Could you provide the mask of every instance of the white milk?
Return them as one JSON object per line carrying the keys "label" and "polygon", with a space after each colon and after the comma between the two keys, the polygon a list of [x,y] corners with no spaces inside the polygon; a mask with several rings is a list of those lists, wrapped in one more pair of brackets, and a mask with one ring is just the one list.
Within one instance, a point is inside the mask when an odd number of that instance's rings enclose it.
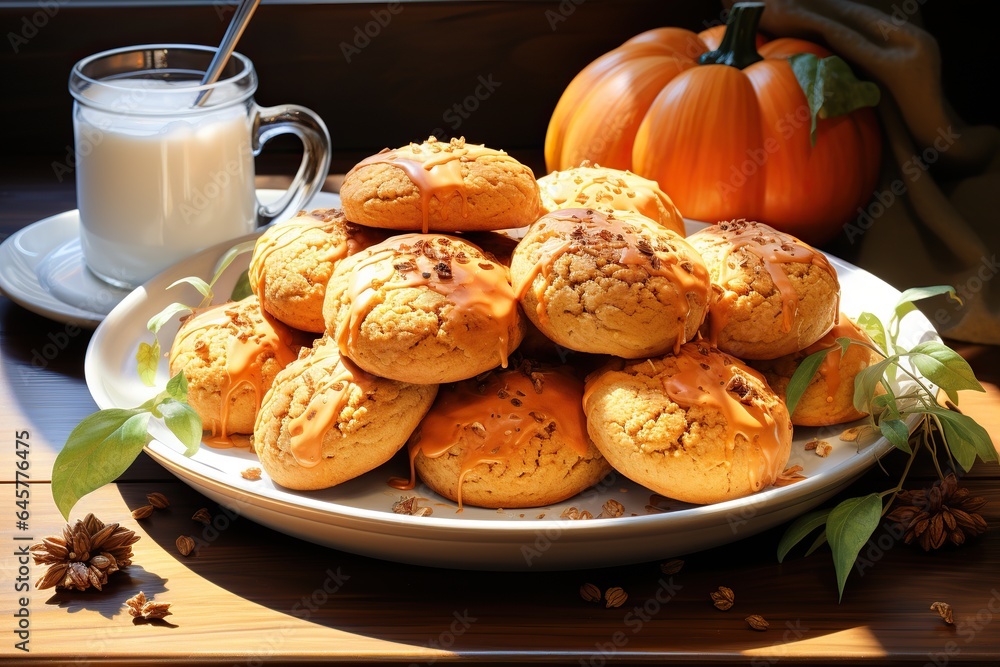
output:
{"label": "white milk", "polygon": [[255,228],[254,165],[250,142],[250,122],[245,102],[193,113],[194,94],[178,94],[178,85],[163,81],[127,80],[119,83],[132,88],[89,90],[86,95],[103,109],[77,103],[74,118],[78,207],[82,223],[81,238],[87,266],[104,279],[135,286],[196,251],[250,232]]}

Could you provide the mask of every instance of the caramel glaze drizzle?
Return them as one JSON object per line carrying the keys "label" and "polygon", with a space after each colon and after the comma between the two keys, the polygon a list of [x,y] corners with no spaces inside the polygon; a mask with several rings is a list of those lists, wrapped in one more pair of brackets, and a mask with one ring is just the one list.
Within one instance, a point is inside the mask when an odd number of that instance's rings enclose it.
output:
{"label": "caramel glaze drizzle", "polygon": [[425,287],[445,297],[454,305],[451,314],[463,311],[476,311],[494,325],[502,362],[505,368],[510,351],[510,334],[517,324],[517,306],[507,268],[486,258],[478,249],[458,238],[442,235],[402,234],[367,249],[352,267],[346,294],[349,303],[348,322],[338,327],[337,343],[342,354],[346,356],[353,342],[359,336],[363,321],[378,303],[377,298],[390,290],[405,288]]}
{"label": "caramel glaze drizzle", "polygon": [[869,337],[853,322],[841,311],[837,322],[831,330],[818,341],[798,354],[801,358],[825,349],[830,349],[817,371],[824,377],[828,392],[827,401],[832,403],[833,397],[840,385],[841,380],[840,365],[842,357],[841,347],[836,342],[838,338],[844,337],[866,343],[872,343]]}
{"label": "caramel glaze drizzle", "polygon": [[720,411],[726,421],[727,437],[726,456],[731,466],[736,435],[742,435],[748,442],[748,447],[755,447],[761,451],[760,464],[756,470],[751,466],[749,470],[750,486],[755,492],[773,483],[781,472],[786,462],[779,456],[783,440],[791,437],[791,420],[781,404],[778,411],[770,411],[764,408],[755,388],[744,379],[748,376],[767,386],[762,375],[733,358],[701,343],[690,343],[683,346],[676,355],[677,373],[663,380],[664,390],[672,401],[685,409],[697,406]]}
{"label": "caramel glaze drizzle", "polygon": [[463,138],[454,138],[448,143],[438,141],[432,137],[424,144],[412,143],[405,147],[394,149],[385,149],[379,153],[364,159],[350,170],[348,177],[365,166],[376,164],[387,164],[401,169],[418,189],[421,198],[422,232],[429,232],[429,207],[431,199],[437,199],[440,205],[439,209],[442,220],[446,221],[448,213],[447,203],[454,196],[462,196],[462,217],[468,217],[468,197],[464,183],[463,165],[483,157],[503,158],[515,162],[505,152],[488,148],[483,145],[467,144]]}
{"label": "caramel glaze drizzle", "polygon": [[336,345],[325,341],[289,365],[286,370],[289,375],[283,376],[287,382],[289,377],[297,379],[315,368],[318,377],[308,402],[302,413],[288,420],[289,450],[297,464],[306,468],[314,467],[322,461],[323,440],[326,433],[337,425],[341,414],[356,389],[366,396],[375,393],[377,379],[338,353]]}
{"label": "caramel glaze drizzle", "polygon": [[226,381],[220,389],[220,420],[209,419],[209,436],[203,442],[214,447],[224,448],[233,447],[228,421],[231,398],[236,390],[247,384],[255,394],[255,412],[259,412],[262,397],[267,388],[263,386],[263,363],[272,356],[281,367],[295,360],[302,343],[294,330],[259,309],[257,297],[249,297],[238,303],[228,303],[212,307],[187,319],[179,331],[173,346],[180,346],[189,338],[212,329],[226,329],[229,333],[226,357]]}
{"label": "caramel glaze drizzle", "polygon": [[[624,220],[611,214],[589,209],[563,209],[545,215],[533,225],[529,233],[547,231],[551,235],[541,246],[538,259],[517,289],[517,298],[521,300],[533,284],[537,302],[536,313],[541,323],[548,323],[545,295],[557,259],[568,252],[585,253],[598,257],[617,254],[612,260],[620,265],[641,267],[651,276],[665,277],[678,287],[683,297],[682,313],[685,318],[690,314],[690,304],[686,295],[693,294],[707,303],[710,281],[708,271],[699,254],[679,236],[666,241],[661,238],[666,234],[673,234],[651,221],[644,226],[634,219]],[[675,352],[684,342],[684,331],[688,328],[683,326],[675,344]],[[542,281],[535,280],[541,274]]]}
{"label": "caramel glaze drizzle", "polygon": [[722,223],[698,232],[699,235],[718,237],[729,244],[721,257],[718,284],[724,292],[710,304],[710,340],[714,345],[718,340],[719,334],[728,321],[730,307],[738,295],[727,288],[736,271],[729,266],[729,258],[735,251],[743,249],[756,255],[771,278],[782,299],[782,333],[790,332],[798,305],[798,295],[781,265],[789,263],[811,264],[823,268],[839,286],[835,270],[823,254],[793,236],[780,232],[762,223],[743,220],[736,220]]}
{"label": "caramel glaze drizzle", "polygon": [[[638,212],[655,221],[659,221],[661,208],[671,212],[675,210],[674,204],[658,186],[655,182],[625,171],[628,177],[641,187],[636,188],[622,177],[612,175],[599,168],[582,167],[572,171],[572,179],[565,173],[556,172],[541,180],[546,194],[559,208],[570,207],[591,207],[606,211],[629,210]],[[672,221],[683,231],[683,221],[679,219]]]}
{"label": "caramel glaze drizzle", "polygon": [[385,239],[385,234],[348,222],[339,209],[315,210],[300,217],[274,226],[257,239],[253,252],[249,269],[249,276],[255,292],[258,296],[263,295],[267,262],[275,252],[286,248],[301,238],[303,234],[314,228],[330,236],[332,243],[316,261],[321,262],[335,262]]}
{"label": "caramel glaze drizzle", "polygon": [[483,383],[472,380],[442,386],[438,398],[408,443],[410,466],[410,479],[392,478],[389,484],[400,489],[412,489],[415,485],[415,460],[419,453],[431,459],[445,455],[453,446],[464,445],[461,457],[457,504],[462,507],[461,489],[465,476],[480,464],[504,464],[524,454],[525,448],[534,436],[543,434],[547,437],[556,432],[582,457],[587,456],[589,439],[587,435],[585,414],[582,409],[583,383],[568,373],[551,369],[524,372],[520,368],[501,372],[493,372]]}

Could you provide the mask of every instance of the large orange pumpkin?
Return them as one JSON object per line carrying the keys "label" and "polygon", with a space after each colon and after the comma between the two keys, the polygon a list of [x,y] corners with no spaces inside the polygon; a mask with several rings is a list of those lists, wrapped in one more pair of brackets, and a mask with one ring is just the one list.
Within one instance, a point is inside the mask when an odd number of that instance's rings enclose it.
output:
{"label": "large orange pumpkin", "polygon": [[[785,38],[767,42],[755,32],[762,5],[734,5],[728,27],[716,27],[698,34],[679,28],[662,28],[642,33],[594,61],[577,75],[564,92],[552,116],[544,145],[548,170],[565,169],[589,160],[604,166],[627,169],[657,181],[686,217],[710,222],[742,217],[760,220],[816,245],[830,240],[872,195],[878,173],[881,137],[872,108],[861,108],[834,118],[818,118],[813,145],[808,102],[787,57],[804,52],[823,58],[832,55],[825,48],[803,40]],[[714,60],[730,64],[698,64],[698,59],[711,50]]]}

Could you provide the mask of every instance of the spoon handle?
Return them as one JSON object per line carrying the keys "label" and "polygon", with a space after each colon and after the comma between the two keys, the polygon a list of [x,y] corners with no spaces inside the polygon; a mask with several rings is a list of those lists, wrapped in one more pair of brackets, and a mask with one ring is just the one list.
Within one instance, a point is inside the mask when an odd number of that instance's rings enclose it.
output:
{"label": "spoon handle", "polygon": [[[220,76],[223,69],[235,49],[236,44],[242,35],[252,16],[261,0],[241,0],[216,53],[202,79],[201,85],[208,85],[216,82]],[[201,106],[208,98],[211,90],[200,91],[194,106]]]}

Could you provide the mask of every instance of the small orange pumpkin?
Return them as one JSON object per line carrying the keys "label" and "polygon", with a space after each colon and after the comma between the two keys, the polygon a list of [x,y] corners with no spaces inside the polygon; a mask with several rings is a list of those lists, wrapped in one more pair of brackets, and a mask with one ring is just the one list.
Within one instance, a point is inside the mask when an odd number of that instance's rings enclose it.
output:
{"label": "small orange pumpkin", "polygon": [[804,52],[825,59],[831,52],[808,41],[785,38],[767,42],[755,32],[763,4],[738,2],[731,10],[729,24],[697,33],[677,28],[660,28],[640,34],[590,64],[576,76],[564,92],[552,115],[544,145],[548,170],[568,169],[585,159],[609,167],[630,170],[658,182],[686,217],[710,222],[741,217],[759,220],[816,245],[830,240],[873,193],[878,173],[881,137],[873,109],[862,107],[837,117],[819,118],[813,136],[811,107],[787,57]]}

